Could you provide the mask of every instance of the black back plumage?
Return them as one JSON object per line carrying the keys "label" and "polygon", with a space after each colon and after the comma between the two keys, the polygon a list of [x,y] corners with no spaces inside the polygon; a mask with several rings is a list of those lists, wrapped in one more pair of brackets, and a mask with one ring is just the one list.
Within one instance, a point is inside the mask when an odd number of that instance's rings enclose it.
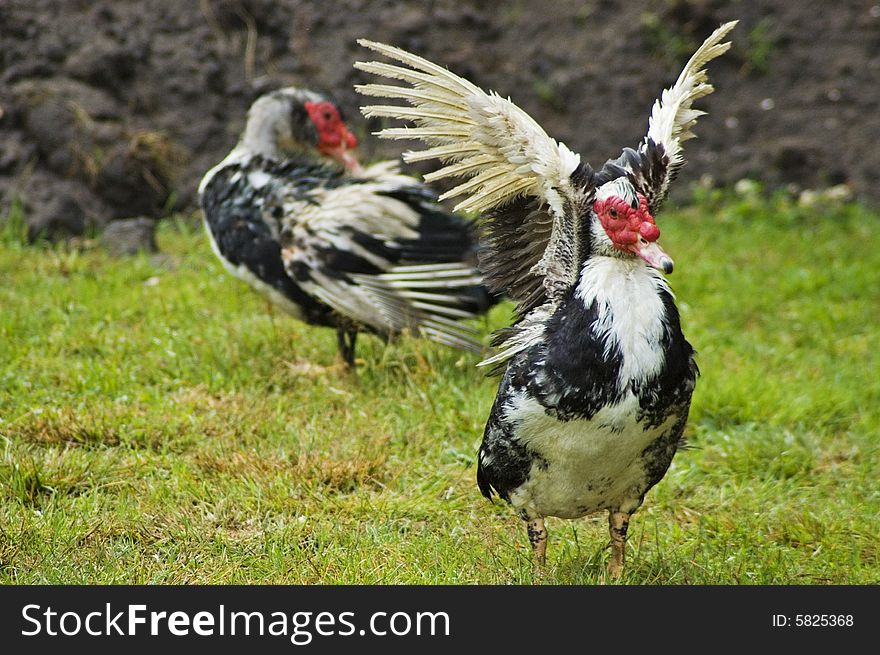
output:
{"label": "black back plumage", "polygon": [[[259,280],[277,291],[300,308],[308,322],[318,325],[332,325],[331,314],[327,308],[314,300],[287,274],[281,256],[281,246],[277,237],[266,221],[263,212],[264,196],[251,184],[243,166],[239,164],[232,164],[217,171],[203,189],[201,195],[201,204],[207,228],[211,233],[220,255],[232,267],[244,267]],[[252,164],[261,165],[261,157]]]}

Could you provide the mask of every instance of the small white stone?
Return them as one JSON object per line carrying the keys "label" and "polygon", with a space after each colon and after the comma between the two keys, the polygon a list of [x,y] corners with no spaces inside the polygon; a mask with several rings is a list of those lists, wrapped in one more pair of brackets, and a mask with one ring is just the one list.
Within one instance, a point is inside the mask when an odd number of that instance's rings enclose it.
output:
{"label": "small white stone", "polygon": [[767,111],[772,110],[775,106],[775,101],[771,98],[766,98],[761,101],[760,106],[762,110]]}
{"label": "small white stone", "polygon": [[799,206],[804,207],[812,207],[816,205],[819,199],[819,194],[815,191],[810,189],[806,189],[800,193],[798,200]]}
{"label": "small white stone", "polygon": [[729,129],[735,129],[739,126],[739,122],[738,118],[733,116],[726,118],[724,124]]}
{"label": "small white stone", "polygon": [[840,90],[836,88],[832,88],[827,91],[826,95],[829,100],[833,102],[836,102],[840,100],[842,96],[842,94]]}
{"label": "small white stone", "polygon": [[826,197],[831,200],[839,202],[845,202],[851,200],[853,196],[852,189],[846,184],[841,184],[830,187],[826,192]]}
{"label": "small white stone", "polygon": [[749,196],[756,195],[760,189],[759,185],[756,181],[746,178],[744,178],[737,181],[734,185],[734,190],[737,195],[742,196]]}

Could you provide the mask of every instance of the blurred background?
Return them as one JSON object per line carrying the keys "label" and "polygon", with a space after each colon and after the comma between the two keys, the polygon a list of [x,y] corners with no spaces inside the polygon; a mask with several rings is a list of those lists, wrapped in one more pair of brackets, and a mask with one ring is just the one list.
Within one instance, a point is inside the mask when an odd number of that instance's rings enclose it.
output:
{"label": "blurred background", "polygon": [[681,196],[696,182],[729,185],[745,177],[796,191],[844,184],[859,199],[877,201],[876,171],[880,168],[880,3],[875,1],[812,2],[712,0],[558,0],[553,2],[449,0],[413,3],[390,0],[143,0],[113,1],[1,0],[0,11],[0,217],[17,202],[32,233],[58,238],[85,234],[118,219],[138,218],[135,238],[149,244],[154,219],[196,209],[198,179],[234,145],[250,102],[264,91],[289,83],[329,92],[341,104],[354,131],[362,138],[362,159],[398,155],[404,144],[376,142],[357,110],[359,101],[351,86],[366,77],[352,68],[352,62],[367,55],[354,41],[362,36],[408,48],[512,99],[555,136],[597,166],[642,138],[653,99],[673,80],[690,54],[719,23],[738,17],[731,53],[712,63],[709,71],[718,91],[702,103],[710,115],[699,123],[698,140],[687,145],[688,164],[673,191]]}

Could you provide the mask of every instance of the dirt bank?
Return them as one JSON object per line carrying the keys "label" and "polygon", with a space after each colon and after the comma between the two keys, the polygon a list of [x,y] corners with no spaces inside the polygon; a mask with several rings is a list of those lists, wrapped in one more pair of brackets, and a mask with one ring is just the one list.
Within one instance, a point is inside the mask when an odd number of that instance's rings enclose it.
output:
{"label": "dirt bank", "polygon": [[[704,175],[726,184],[750,175],[773,185],[790,184],[813,187],[846,182],[861,198],[880,200],[875,171],[880,167],[878,116],[880,112],[880,2],[819,2],[672,0],[638,3],[615,0],[492,3],[461,0],[404,3],[387,0],[305,1],[234,0],[89,2],[84,0],[7,0],[0,5],[0,188],[3,204],[20,197],[32,228],[60,235],[80,233],[89,225],[132,216],[158,217],[194,206],[197,181],[233,145],[247,106],[262,91],[285,83],[307,86],[335,93],[361,137],[369,130],[359,116],[352,84],[364,78],[350,64],[363,56],[354,39],[364,36],[410,48],[516,100],[554,135],[597,164],[640,139],[655,95],[672,80],[695,46],[720,22],[739,17],[732,52],[711,65],[717,92],[703,104],[710,114],[701,121],[678,190]],[[401,146],[365,138],[364,156],[396,156]]]}

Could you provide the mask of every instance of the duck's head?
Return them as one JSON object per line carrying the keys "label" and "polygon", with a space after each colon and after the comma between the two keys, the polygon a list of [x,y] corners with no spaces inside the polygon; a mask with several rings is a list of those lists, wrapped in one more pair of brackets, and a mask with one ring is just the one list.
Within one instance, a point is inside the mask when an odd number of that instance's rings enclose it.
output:
{"label": "duck's head", "polygon": [[352,171],[359,170],[360,166],[353,151],[359,143],[345,123],[338,107],[335,103],[318,93],[293,87],[286,87],[266,94],[257,99],[249,109],[246,127],[239,146],[253,153],[275,158],[284,159],[299,154],[306,154],[336,161]]}
{"label": "duck's head", "polygon": [[593,209],[598,220],[593,227],[594,247],[598,254],[626,257],[639,257],[650,266],[669,274],[673,269],[673,261],[657,243],[660,233],[653,216],[650,214],[646,197],[637,191],[630,180],[626,176],[616,178],[604,184],[597,189]]}

